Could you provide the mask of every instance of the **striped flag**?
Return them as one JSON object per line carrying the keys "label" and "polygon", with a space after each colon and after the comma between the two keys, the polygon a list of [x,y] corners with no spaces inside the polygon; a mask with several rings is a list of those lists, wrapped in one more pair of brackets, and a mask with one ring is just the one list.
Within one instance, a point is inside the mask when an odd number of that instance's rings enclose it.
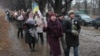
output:
{"label": "striped flag", "polygon": [[32,4],[32,7],[33,13],[38,12],[39,16],[42,17],[42,15],[39,9],[39,8],[38,4],[34,1]]}

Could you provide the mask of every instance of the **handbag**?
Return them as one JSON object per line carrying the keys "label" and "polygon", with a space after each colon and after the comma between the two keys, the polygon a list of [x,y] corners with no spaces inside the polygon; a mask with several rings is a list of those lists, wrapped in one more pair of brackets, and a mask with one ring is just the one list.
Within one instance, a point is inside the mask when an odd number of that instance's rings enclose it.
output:
{"label": "handbag", "polygon": [[36,38],[37,40],[38,38],[38,36],[36,30],[32,28],[31,29],[30,27],[29,32],[31,36]]}

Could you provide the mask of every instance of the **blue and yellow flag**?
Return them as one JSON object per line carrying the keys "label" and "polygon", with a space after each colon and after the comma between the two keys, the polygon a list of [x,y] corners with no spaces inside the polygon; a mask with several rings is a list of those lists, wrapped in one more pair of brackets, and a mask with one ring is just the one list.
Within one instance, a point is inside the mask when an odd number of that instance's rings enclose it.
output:
{"label": "blue and yellow flag", "polygon": [[33,2],[32,5],[33,13],[38,12],[39,8],[38,4],[35,2]]}
{"label": "blue and yellow flag", "polygon": [[39,16],[42,17],[42,15],[39,9],[39,8],[38,4],[34,1],[32,4],[32,7],[33,13],[38,12]]}

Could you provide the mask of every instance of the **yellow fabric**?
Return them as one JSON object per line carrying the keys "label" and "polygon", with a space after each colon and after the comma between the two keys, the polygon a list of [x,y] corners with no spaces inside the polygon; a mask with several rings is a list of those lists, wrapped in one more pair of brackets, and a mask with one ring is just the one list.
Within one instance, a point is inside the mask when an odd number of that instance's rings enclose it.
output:
{"label": "yellow fabric", "polygon": [[38,12],[39,11],[39,7],[37,5],[34,9],[33,7],[33,13]]}

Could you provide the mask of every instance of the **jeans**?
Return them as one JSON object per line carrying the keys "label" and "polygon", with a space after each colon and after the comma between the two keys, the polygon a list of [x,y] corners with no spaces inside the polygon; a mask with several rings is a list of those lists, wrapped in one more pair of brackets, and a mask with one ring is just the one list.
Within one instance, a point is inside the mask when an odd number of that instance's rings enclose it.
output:
{"label": "jeans", "polygon": [[[70,50],[71,47],[69,46],[68,45],[65,52],[65,56],[69,56]],[[78,45],[77,47],[73,47],[74,49],[74,56],[78,56]]]}

